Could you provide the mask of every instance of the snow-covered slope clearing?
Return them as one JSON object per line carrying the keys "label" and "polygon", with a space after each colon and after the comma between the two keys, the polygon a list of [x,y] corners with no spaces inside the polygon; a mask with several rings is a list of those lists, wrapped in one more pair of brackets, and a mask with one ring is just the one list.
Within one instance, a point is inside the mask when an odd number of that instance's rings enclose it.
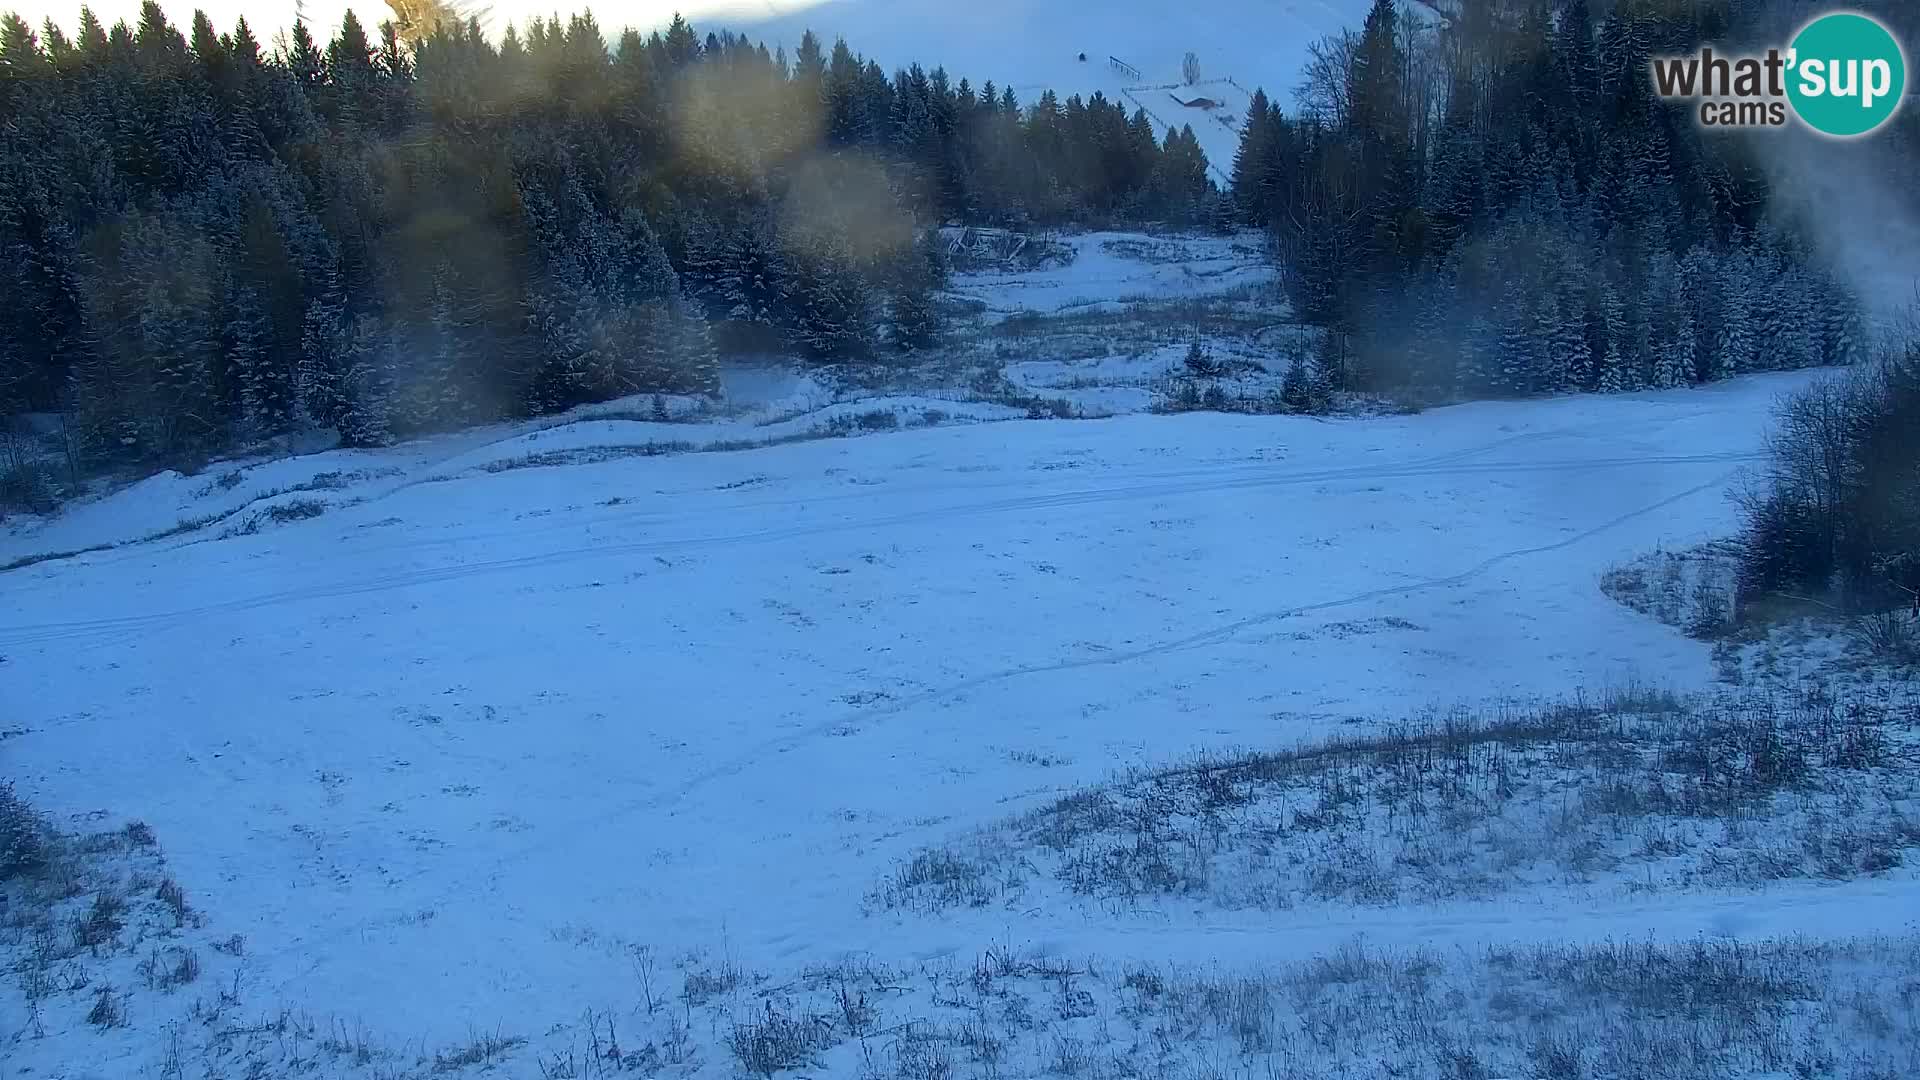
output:
{"label": "snow-covered slope clearing", "polygon": [[762,447],[849,434],[1027,418],[1032,413],[1099,416],[1148,410],[1187,346],[1199,337],[1272,363],[1275,378],[1307,331],[1286,320],[1257,237],[1109,232],[1020,235],[956,228],[947,236],[964,268],[953,274],[947,301],[965,314],[922,366],[895,370],[889,388],[838,373],[756,365],[728,369],[719,399],[638,396],[586,406],[528,423],[487,425],[375,452],[339,450],[213,463],[197,475],[163,471],[101,498],[76,499],[48,518],[14,518],[0,537],[0,566],[145,540],[177,545],[261,529],[459,475],[588,460]]}
{"label": "snow-covered slope clearing", "polygon": [[[507,1023],[528,1038],[635,995],[635,945],[669,957],[704,948],[749,971],[794,971],[861,951],[904,965],[1007,938],[1066,952],[1203,963],[1229,941],[1237,959],[1297,956],[1325,933],[1233,913],[1109,924],[1068,908],[1025,914],[989,907],[931,921],[863,915],[861,897],[897,859],[1127,766],[1374,725],[1437,702],[1560,695],[1637,676],[1688,688],[1712,679],[1707,647],[1612,603],[1596,586],[1602,569],[1637,552],[1725,535],[1734,523],[1727,487],[1759,450],[1768,405],[1798,374],[1666,394],[1475,405],[1363,422],[1191,415],[936,428],[754,450],[457,473],[261,531],[187,546],[136,545],[7,572],[0,598],[9,774],[65,827],[137,816],[151,824],[206,924],[248,942],[239,970],[252,1001],[301,1003],[397,1038],[441,1047]],[[188,1004],[151,993],[135,999],[135,1026],[101,1043],[80,1020],[10,1049],[54,1076],[126,1075],[154,1057],[154,1033]],[[1721,925],[1728,900],[1534,910],[1495,936],[1706,929]],[[1905,878],[1816,890],[1769,915],[1767,930],[1790,930],[1860,899],[1854,930],[1902,928]],[[1404,910],[1340,921],[1406,941],[1439,931],[1469,942],[1512,915],[1499,907],[1421,916]]]}

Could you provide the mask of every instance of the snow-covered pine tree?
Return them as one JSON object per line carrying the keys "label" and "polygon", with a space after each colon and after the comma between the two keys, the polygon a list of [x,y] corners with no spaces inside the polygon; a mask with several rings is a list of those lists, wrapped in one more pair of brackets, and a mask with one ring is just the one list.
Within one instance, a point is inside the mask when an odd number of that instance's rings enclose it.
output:
{"label": "snow-covered pine tree", "polygon": [[592,390],[587,368],[590,355],[596,344],[587,329],[593,320],[581,318],[584,306],[598,307],[597,298],[590,294],[579,257],[571,252],[548,258],[541,280],[530,288],[528,299],[529,317],[540,339],[538,361],[526,384],[526,409],[533,414],[555,412],[592,399]]}
{"label": "snow-covered pine tree", "polygon": [[1537,297],[1531,307],[1533,323],[1531,334],[1537,346],[1539,364],[1534,373],[1533,389],[1537,392],[1562,393],[1570,389],[1578,337],[1570,337],[1566,332],[1569,325],[1559,289],[1553,288]]}
{"label": "snow-covered pine tree", "polygon": [[367,447],[386,445],[393,439],[394,380],[397,363],[398,344],[382,317],[362,313],[342,335],[339,378],[337,382],[338,409],[334,423],[343,442],[348,446]]}
{"label": "snow-covered pine tree", "polygon": [[1436,137],[1435,160],[1432,166],[1430,205],[1426,211],[1433,254],[1444,259],[1465,236],[1484,198],[1484,174],[1480,167],[1480,149],[1474,133],[1461,120],[1445,126]]}
{"label": "snow-covered pine tree", "polygon": [[1585,322],[1585,289],[1571,266],[1563,266],[1554,278],[1553,324],[1547,331],[1547,350],[1553,359],[1549,374],[1555,379],[1548,387],[1550,392],[1563,393],[1587,389],[1592,377],[1593,367],[1587,344]]}
{"label": "snow-covered pine tree", "polygon": [[1345,372],[1346,363],[1344,337],[1338,334],[1327,334],[1321,340],[1321,349],[1312,359],[1307,368],[1307,380],[1308,396],[1312,413],[1321,414],[1330,410],[1338,393],[1344,392],[1342,388],[1350,384]]}
{"label": "snow-covered pine tree", "polygon": [[1757,369],[1755,330],[1749,295],[1750,280],[1743,272],[1734,272],[1724,278],[1721,302],[1721,320],[1712,363],[1709,369],[1710,378],[1717,380],[1731,378]]}
{"label": "snow-covered pine tree", "polygon": [[1543,342],[1535,301],[1538,297],[1516,273],[1508,278],[1503,287],[1495,319],[1497,338],[1492,390],[1497,394],[1526,394],[1534,391],[1536,375],[1544,366],[1539,352]]}
{"label": "snow-covered pine tree", "polygon": [[1820,358],[1818,362],[1829,365],[1847,365],[1856,362],[1864,353],[1867,342],[1866,322],[1858,299],[1839,277],[1822,269],[1818,274],[1818,291],[1820,298],[1815,307],[1825,316],[1821,329]]}
{"label": "snow-covered pine tree", "polygon": [[815,231],[804,250],[788,250],[787,259],[791,272],[784,278],[782,298],[790,344],[812,358],[831,360],[862,360],[871,355],[875,331],[873,288],[843,240]]}
{"label": "snow-covered pine tree", "polygon": [[1296,353],[1292,358],[1283,376],[1281,394],[1282,403],[1288,411],[1299,413],[1309,413],[1313,411],[1310,390],[1311,378],[1304,355]]}
{"label": "snow-covered pine tree", "polygon": [[1621,364],[1617,368],[1621,391],[1637,391],[1645,388],[1650,381],[1654,358],[1652,326],[1651,298],[1637,291],[1627,295],[1615,294],[1622,311],[1622,334],[1618,339]]}
{"label": "snow-covered pine tree", "polygon": [[311,427],[337,429],[346,403],[342,376],[345,370],[350,327],[337,291],[324,286],[303,310],[299,353],[293,371],[293,413],[291,423],[296,430]]}
{"label": "snow-covered pine tree", "polygon": [[1600,359],[1596,376],[1596,389],[1602,393],[1619,393],[1631,387],[1626,370],[1628,363],[1629,333],[1625,306],[1616,290],[1609,285],[1605,290],[1603,299],[1604,325],[1604,351]]}
{"label": "snow-covered pine tree", "polygon": [[1647,324],[1648,345],[1645,384],[1649,388],[1663,390],[1681,386],[1691,365],[1690,341],[1687,356],[1681,357],[1682,310],[1687,303],[1677,265],[1671,254],[1659,249],[1649,260],[1644,270],[1647,294],[1643,307]]}
{"label": "snow-covered pine tree", "polygon": [[603,239],[595,249],[599,264],[590,268],[590,285],[604,313],[610,335],[595,357],[596,392],[608,396],[659,390],[680,390],[705,383],[713,374],[714,361],[704,318],[698,319],[697,354],[681,353],[676,346],[684,343],[691,328],[683,321],[693,316],[678,277],[657,234],[639,210],[627,210],[616,219],[596,215],[595,227]]}
{"label": "snow-covered pine tree", "polygon": [[279,433],[283,428],[285,417],[275,415],[275,403],[287,401],[289,388],[280,384],[280,368],[272,354],[272,343],[266,316],[254,289],[243,284],[233,290],[227,305],[223,350],[238,395],[232,431],[238,442],[248,443]]}
{"label": "snow-covered pine tree", "polygon": [[1496,391],[1499,384],[1499,328],[1484,310],[1475,310],[1467,319],[1456,361],[1455,390],[1466,396],[1477,396]]}
{"label": "snow-covered pine tree", "polygon": [[478,410],[469,382],[474,369],[468,358],[459,294],[458,272],[448,259],[441,259],[429,270],[422,310],[407,326],[395,327],[407,358],[393,404],[392,417],[397,432],[427,431],[471,423]]}
{"label": "snow-covered pine tree", "polygon": [[673,366],[674,388],[684,393],[712,396],[720,393],[719,354],[710,325],[704,314],[692,305],[680,304],[676,312],[677,338],[676,361]]}
{"label": "snow-covered pine tree", "polygon": [[1323,339],[1314,357],[1299,353],[1294,354],[1283,377],[1280,395],[1282,405],[1289,412],[1302,414],[1317,415],[1327,412],[1332,402],[1331,382],[1325,368],[1337,362],[1328,340]]}
{"label": "snow-covered pine tree", "polygon": [[1412,339],[1407,343],[1409,376],[1415,389],[1423,393],[1443,393],[1451,388],[1456,374],[1454,368],[1457,346],[1453,340],[1451,320],[1455,306],[1453,298],[1453,278],[1444,271],[1425,273],[1412,291],[1411,300],[1414,306]]}
{"label": "snow-covered pine tree", "polygon": [[1688,385],[1696,368],[1699,350],[1698,331],[1692,311],[1683,309],[1679,312],[1678,321],[1670,346],[1662,350],[1656,368],[1656,387],[1666,389]]}
{"label": "snow-covered pine tree", "polygon": [[726,309],[723,282],[729,270],[735,229],[722,226],[704,213],[693,212],[686,215],[681,224],[683,252],[678,262],[681,287],[689,301],[698,304],[714,317],[722,317]]}
{"label": "snow-covered pine tree", "polygon": [[1271,147],[1278,134],[1275,128],[1279,118],[1273,113],[1264,89],[1256,89],[1241,128],[1241,135],[1231,170],[1231,193],[1235,207],[1242,219],[1253,224],[1265,224],[1270,183]]}
{"label": "snow-covered pine tree", "polygon": [[784,280],[789,271],[774,228],[768,216],[756,214],[730,232],[714,284],[723,347],[732,352],[770,351],[777,347]]}
{"label": "snow-covered pine tree", "polygon": [[889,342],[900,351],[910,353],[919,351],[932,343],[938,331],[938,316],[935,303],[934,284],[938,273],[935,261],[938,248],[935,236],[922,236],[892,259],[888,268],[886,295]]}
{"label": "snow-covered pine tree", "polygon": [[1689,382],[1698,383],[1715,378],[1725,314],[1722,273],[1715,257],[1705,245],[1694,245],[1680,261],[1679,273],[1691,334],[1692,366],[1682,373]]}
{"label": "snow-covered pine tree", "polygon": [[226,426],[217,377],[219,345],[215,318],[217,258],[202,222],[182,211],[131,215],[109,234],[110,240],[90,267],[82,293],[88,302],[86,316],[95,341],[91,354],[75,374],[75,399],[81,425],[101,455],[124,460],[161,461],[204,450]]}
{"label": "snow-covered pine tree", "polygon": [[1818,363],[1820,356],[1818,336],[1822,326],[1824,314],[1815,310],[1808,275],[1797,266],[1783,261],[1778,264],[1771,291],[1769,331],[1772,347],[1769,366],[1776,370],[1796,369]]}

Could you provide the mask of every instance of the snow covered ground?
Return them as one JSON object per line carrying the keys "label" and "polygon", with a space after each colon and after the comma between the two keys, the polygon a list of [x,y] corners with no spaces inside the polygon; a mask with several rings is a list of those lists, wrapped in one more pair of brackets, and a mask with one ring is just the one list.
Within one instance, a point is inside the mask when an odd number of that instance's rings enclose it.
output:
{"label": "snow covered ground", "polygon": [[956,274],[949,291],[956,299],[977,303],[990,318],[1120,310],[1130,301],[1165,301],[1208,296],[1273,284],[1277,278],[1270,258],[1257,232],[1232,236],[1178,235],[1152,236],[1134,232],[1098,231],[1065,235],[1049,242],[1061,245],[1066,262],[1032,269],[981,270]]}
{"label": "snow covered ground", "polygon": [[0,563],[145,540],[175,546],[276,526],[305,512],[387,498],[405,489],[463,475],[592,460],[762,446],[900,426],[978,422],[1025,416],[1024,410],[975,400],[957,391],[880,396],[840,393],[806,377],[781,378],[759,369],[739,373],[748,386],[731,415],[717,415],[713,403],[691,400],[674,403],[689,415],[653,417],[648,398],[629,399],[523,425],[493,425],[377,451],[338,449],[287,457],[225,462],[194,476],[165,470],[102,498],[79,499],[52,516],[19,520],[0,540]]}
{"label": "snow covered ground", "polygon": [[[1766,905],[1709,891],[1549,904],[1538,898],[1315,915],[1203,911],[1182,918],[1102,918],[1071,907],[864,914],[861,898],[897,859],[1131,766],[1372,726],[1436,704],[1550,697],[1638,678],[1687,690],[1714,678],[1707,647],[1609,600],[1597,586],[1605,568],[1654,547],[1681,548],[1731,531],[1730,483],[1757,456],[1770,402],[1809,376],[1795,373],[1672,393],[1460,406],[1416,416],[1346,420],[1200,415],[935,426],[721,453],[523,460],[545,448],[605,445],[606,431],[489,432],[424,448],[328,454],[249,469],[225,491],[214,476],[157,479],[87,508],[65,543],[221,503],[252,484],[282,488],[327,471],[346,477],[307,495],[330,503],[250,532],[135,544],[7,571],[0,594],[9,776],[66,827],[144,819],[215,940],[240,933],[247,948],[218,962],[251,1004],[306,1007],[385,1040],[447,1046],[486,1032],[577,1041],[584,1010],[634,1008],[638,958],[708,950],[717,965],[779,976],[862,953],[896,966],[975,955],[989,944],[1159,963],[1298,959],[1358,930],[1391,945],[1528,941],[1542,936],[1804,930],[1904,931],[1917,907],[1910,875],[1780,890]],[[100,1035],[75,1014],[48,1014],[7,1053],[36,1076],[127,1076],[160,1060],[167,1023],[192,1023],[187,996],[137,995],[127,1027]],[[0,1034],[31,1028],[11,998],[0,1003]],[[735,1065],[711,1046],[700,1066],[725,1076]]]}

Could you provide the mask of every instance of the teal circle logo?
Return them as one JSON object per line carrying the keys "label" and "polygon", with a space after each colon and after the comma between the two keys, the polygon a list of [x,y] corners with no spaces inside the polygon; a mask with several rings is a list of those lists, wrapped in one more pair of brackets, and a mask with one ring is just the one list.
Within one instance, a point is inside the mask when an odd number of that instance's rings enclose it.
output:
{"label": "teal circle logo", "polygon": [[1788,98],[1796,114],[1812,129],[1831,136],[1847,138],[1866,134],[1885,124],[1899,107],[1906,91],[1907,65],[1902,47],[1887,28],[1869,16],[1848,12],[1824,15],[1807,24],[1792,41],[1789,56]]}

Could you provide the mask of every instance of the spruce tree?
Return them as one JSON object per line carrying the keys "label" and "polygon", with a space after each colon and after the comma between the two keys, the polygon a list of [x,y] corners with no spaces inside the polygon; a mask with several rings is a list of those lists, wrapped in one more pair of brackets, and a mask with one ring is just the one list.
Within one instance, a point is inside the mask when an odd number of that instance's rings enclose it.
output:
{"label": "spruce tree", "polygon": [[1719,338],[1716,342],[1711,377],[1715,379],[1724,379],[1756,370],[1754,327],[1744,278],[1734,278],[1727,290],[1723,303],[1723,316]]}
{"label": "spruce tree", "polygon": [[1294,354],[1283,377],[1281,395],[1283,404],[1290,412],[1306,414],[1318,412],[1313,378],[1306,357],[1301,354]]}
{"label": "spruce tree", "polygon": [[924,237],[893,259],[887,281],[888,340],[899,351],[907,353],[917,352],[933,343],[938,330],[938,316],[935,306],[934,289],[937,276],[937,258],[931,237]]}
{"label": "spruce tree", "polygon": [[338,406],[332,422],[346,446],[373,447],[389,444],[394,436],[393,417],[394,374],[401,347],[381,319],[371,314],[362,314],[344,334],[337,383]]}
{"label": "spruce tree", "polygon": [[1524,394],[1533,392],[1536,374],[1545,367],[1538,349],[1545,342],[1535,297],[1518,278],[1510,278],[1500,298],[1496,323],[1498,336],[1496,341],[1497,357],[1493,365],[1492,392],[1503,395]]}
{"label": "spruce tree", "polygon": [[1604,350],[1597,365],[1596,388],[1600,393],[1611,394],[1634,388],[1634,382],[1628,371],[1632,355],[1626,307],[1615,288],[1607,287],[1603,295],[1604,329]]}
{"label": "spruce tree", "polygon": [[1268,171],[1272,165],[1273,144],[1278,134],[1274,129],[1275,118],[1263,89],[1256,89],[1247,113],[1242,123],[1239,146],[1232,164],[1231,188],[1236,207],[1243,220],[1256,225],[1265,224],[1270,182]]}

